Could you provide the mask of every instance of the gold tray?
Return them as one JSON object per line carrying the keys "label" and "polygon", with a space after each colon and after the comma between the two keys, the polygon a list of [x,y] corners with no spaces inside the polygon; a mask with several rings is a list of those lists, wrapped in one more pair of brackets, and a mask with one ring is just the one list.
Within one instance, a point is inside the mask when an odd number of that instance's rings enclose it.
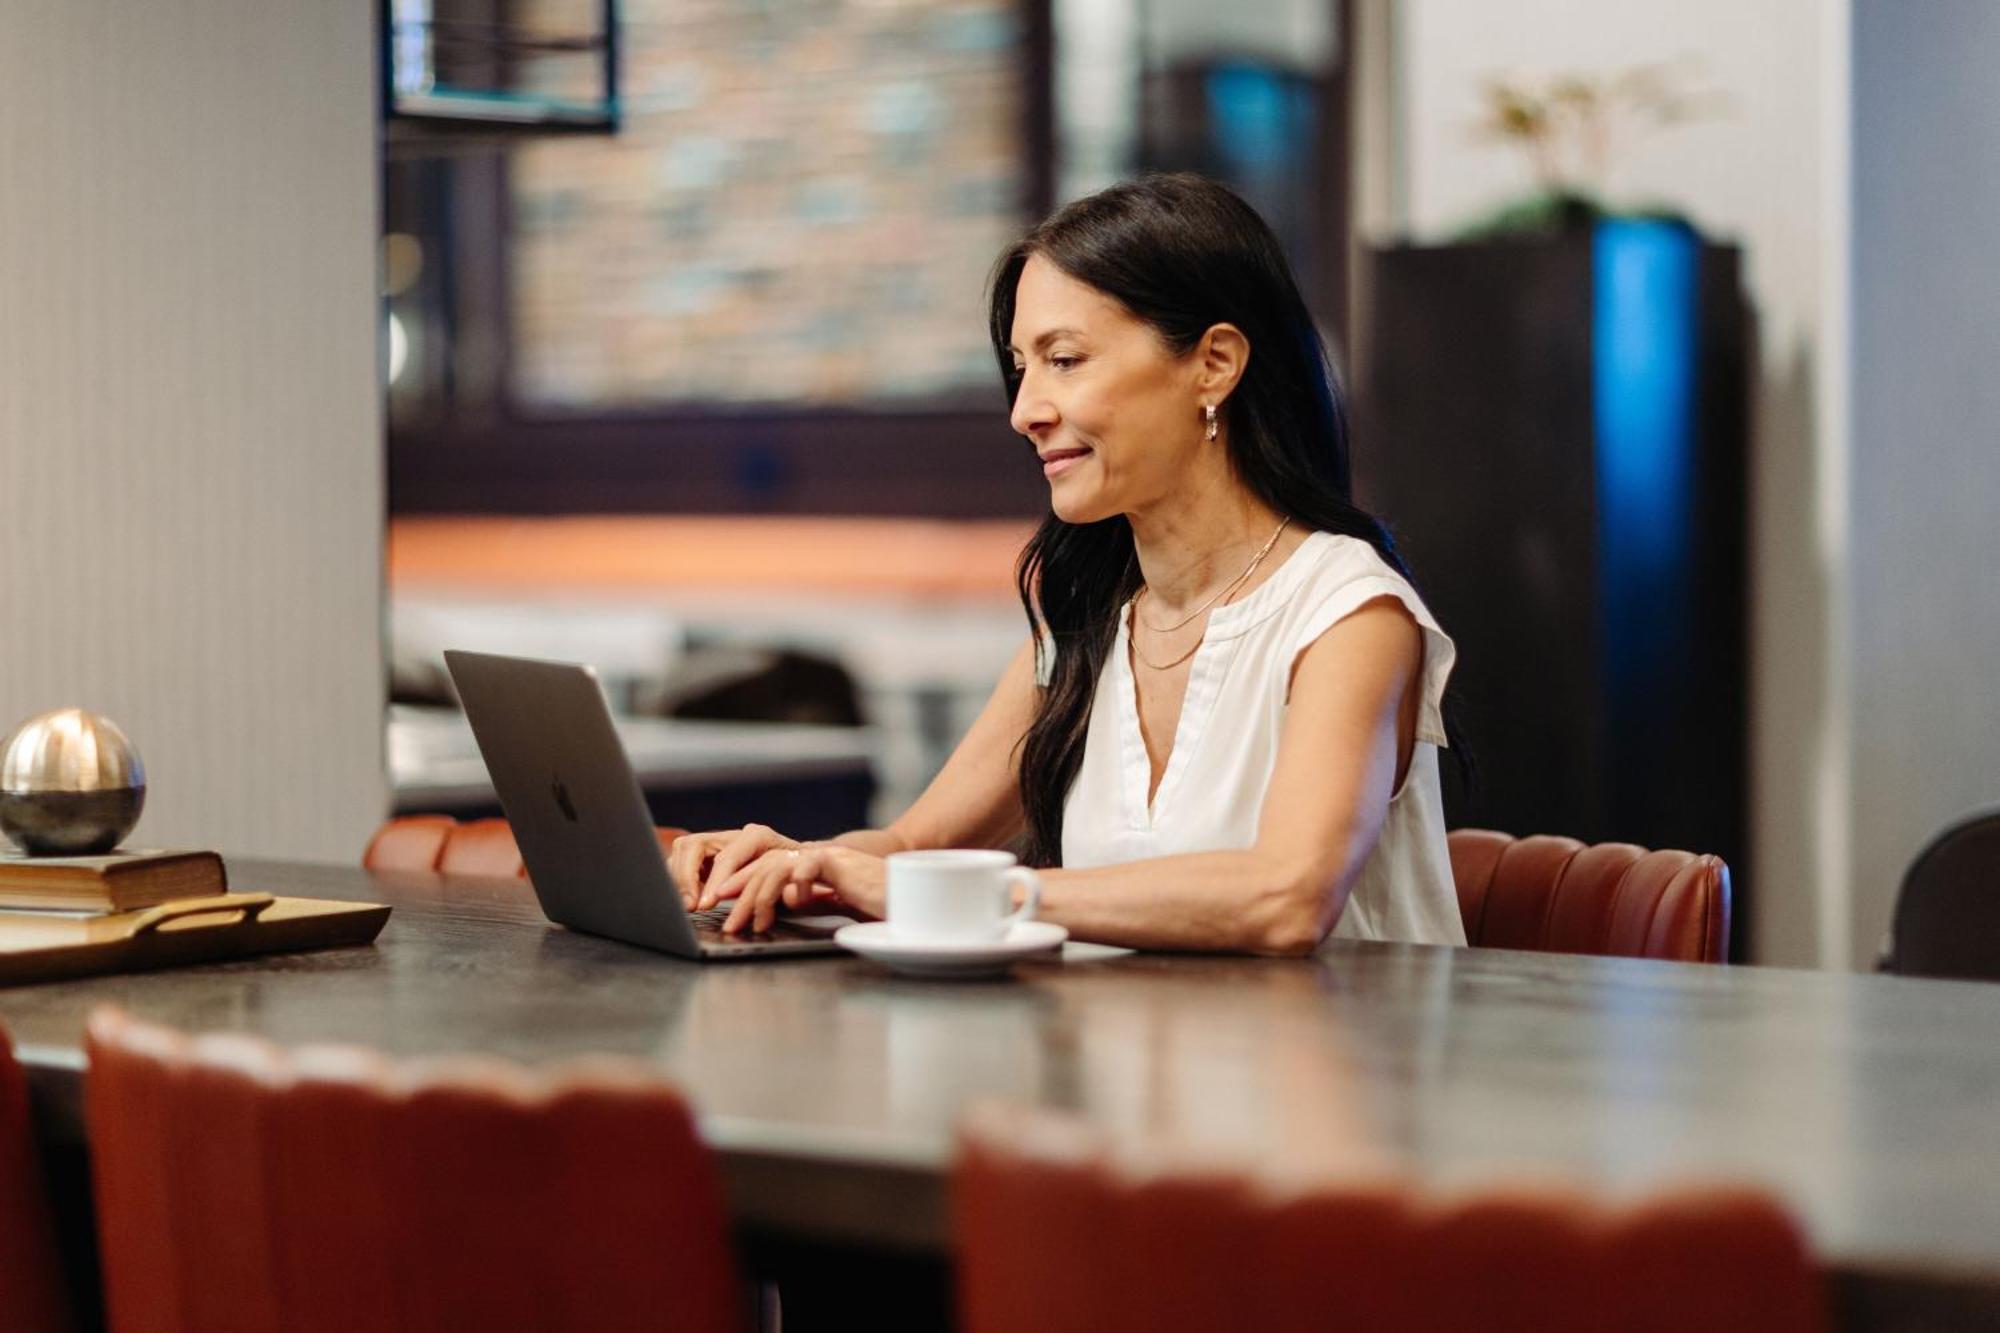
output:
{"label": "gold tray", "polygon": [[136,971],[271,953],[365,944],[376,938],[391,910],[388,905],[273,896],[267,893],[235,893],[173,901],[144,909],[82,917],[0,911],[0,985],[114,972]]}

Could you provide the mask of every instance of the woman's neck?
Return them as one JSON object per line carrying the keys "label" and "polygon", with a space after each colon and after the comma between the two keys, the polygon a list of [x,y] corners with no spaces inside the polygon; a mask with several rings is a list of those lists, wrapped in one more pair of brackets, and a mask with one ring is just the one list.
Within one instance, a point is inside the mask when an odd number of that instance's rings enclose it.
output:
{"label": "woman's neck", "polygon": [[[1231,476],[1224,483],[1185,488],[1168,501],[1129,515],[1136,553],[1150,600],[1164,616],[1191,609],[1245,572],[1246,565],[1268,543],[1284,518]],[[1263,558],[1266,565],[1279,558],[1280,552],[1274,547]]]}

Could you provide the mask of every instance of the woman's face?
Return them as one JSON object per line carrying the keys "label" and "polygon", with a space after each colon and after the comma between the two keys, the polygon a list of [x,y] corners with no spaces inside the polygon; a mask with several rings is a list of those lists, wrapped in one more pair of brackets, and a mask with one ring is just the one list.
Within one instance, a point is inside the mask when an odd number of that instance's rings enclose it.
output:
{"label": "woman's face", "polygon": [[1175,357],[1155,331],[1114,299],[1069,276],[1038,254],[1028,258],[1018,281],[1009,351],[1022,376],[1010,419],[1013,428],[1033,443],[1050,484],[1052,510],[1062,521],[1079,524],[1146,510],[1197,474],[1190,467],[1204,442],[1199,393],[1200,357]]}

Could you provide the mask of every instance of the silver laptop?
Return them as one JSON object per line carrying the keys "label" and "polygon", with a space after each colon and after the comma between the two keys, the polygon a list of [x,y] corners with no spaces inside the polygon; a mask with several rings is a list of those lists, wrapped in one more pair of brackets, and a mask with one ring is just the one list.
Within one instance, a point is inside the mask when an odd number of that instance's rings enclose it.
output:
{"label": "silver laptop", "polygon": [[520,849],[534,891],[547,918],[566,927],[690,958],[740,958],[839,951],[830,936],[846,917],[780,918],[769,934],[724,935],[719,929],[729,905],[690,915],[685,907],[596,676],[590,667],[452,650],[443,654],[478,745]]}

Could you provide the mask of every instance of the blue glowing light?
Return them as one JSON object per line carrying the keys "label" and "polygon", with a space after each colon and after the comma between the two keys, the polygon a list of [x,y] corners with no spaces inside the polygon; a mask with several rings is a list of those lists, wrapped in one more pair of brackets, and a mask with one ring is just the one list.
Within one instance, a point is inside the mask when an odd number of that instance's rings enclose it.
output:
{"label": "blue glowing light", "polygon": [[1613,695],[1636,707],[1677,663],[1694,630],[1685,574],[1696,554],[1694,453],[1696,441],[1699,237],[1684,224],[1649,219],[1600,222],[1594,234],[1593,383],[1603,647]]}
{"label": "blue glowing light", "polygon": [[1312,106],[1309,94],[1292,78],[1282,72],[1253,63],[1232,61],[1220,65],[1209,73],[1205,82],[1214,146],[1232,169],[1255,173],[1283,168],[1296,162],[1312,131]]}

